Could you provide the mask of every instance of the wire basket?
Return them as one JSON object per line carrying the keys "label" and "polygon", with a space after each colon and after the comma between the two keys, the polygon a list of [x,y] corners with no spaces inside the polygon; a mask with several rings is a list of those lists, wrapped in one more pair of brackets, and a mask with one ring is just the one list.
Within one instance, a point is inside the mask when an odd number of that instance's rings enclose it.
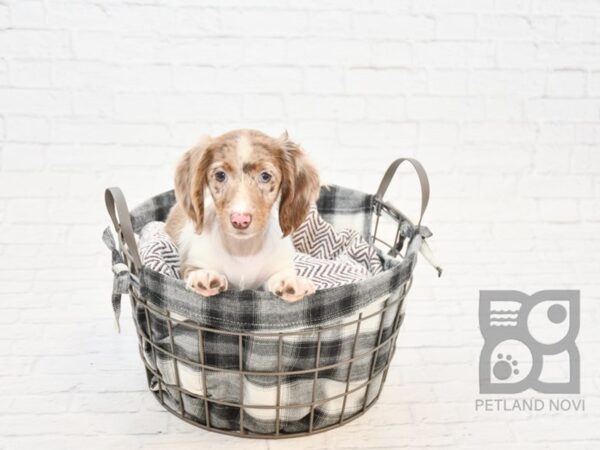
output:
{"label": "wire basket", "polygon": [[[164,220],[174,200],[172,192],[152,199],[130,213],[122,193],[118,188],[106,189],[106,204],[118,237],[119,247],[113,250],[113,268],[115,275],[113,306],[118,314],[120,293],[128,292],[130,297],[141,358],[144,364],[150,390],[163,407],[186,422],[211,431],[247,438],[282,438],[304,436],[333,429],[359,417],[375,403],[381,392],[396,348],[395,344],[404,316],[404,301],[410,289],[417,253],[424,248],[429,231],[420,224],[429,199],[429,184],[423,167],[414,159],[398,159],[388,168],[375,195],[365,194],[339,187],[323,190],[317,206],[322,216],[332,222],[356,209],[365,213],[359,226],[364,236],[377,247],[386,269],[384,275],[353,286],[342,286],[318,292],[303,305],[287,304],[268,292],[252,291],[225,292],[222,300],[206,299],[184,291],[182,281],[165,280],[142,265],[134,233],[151,220]],[[404,161],[411,163],[417,171],[422,190],[421,217],[416,225],[383,198],[397,167]],[[242,320],[227,322],[229,316],[235,317],[239,308],[255,313],[264,307],[267,314],[280,312],[282,318],[294,313],[294,308],[308,308],[301,314],[311,319],[295,326],[275,320],[265,329],[250,326]],[[379,236],[385,231],[394,238],[389,242]],[[173,287],[157,289],[159,283],[174,283]],[[343,195],[343,207],[338,206]]]}

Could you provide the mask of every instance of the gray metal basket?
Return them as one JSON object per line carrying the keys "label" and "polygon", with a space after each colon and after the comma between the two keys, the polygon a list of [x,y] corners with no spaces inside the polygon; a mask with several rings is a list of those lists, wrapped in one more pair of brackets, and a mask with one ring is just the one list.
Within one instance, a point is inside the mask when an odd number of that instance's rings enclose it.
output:
{"label": "gray metal basket", "polygon": [[[229,291],[212,298],[205,298],[186,290],[183,281],[166,277],[143,266],[138,251],[135,234],[149,221],[165,219],[175,199],[172,191],[156,196],[129,212],[122,192],[117,188],[106,189],[107,208],[118,236],[118,249],[108,229],[104,239],[113,251],[114,290],[113,305],[118,318],[121,293],[129,293],[141,356],[144,363],[149,387],[156,399],[170,412],[189,423],[211,431],[249,438],[278,438],[303,436],[332,429],[358,417],[371,407],[380,395],[395,348],[396,338],[404,317],[404,300],[410,288],[417,255],[426,245],[424,239],[431,234],[420,223],[429,199],[429,184],[423,167],[414,159],[398,159],[387,169],[375,196],[336,186],[323,188],[317,206],[322,217],[338,227],[350,223],[377,247],[384,262],[384,272],[366,281],[324,290],[300,302],[289,304],[262,290]],[[411,163],[419,176],[422,194],[421,215],[416,225],[383,198],[397,167],[404,161]],[[388,242],[380,237],[386,221],[392,239]]]}

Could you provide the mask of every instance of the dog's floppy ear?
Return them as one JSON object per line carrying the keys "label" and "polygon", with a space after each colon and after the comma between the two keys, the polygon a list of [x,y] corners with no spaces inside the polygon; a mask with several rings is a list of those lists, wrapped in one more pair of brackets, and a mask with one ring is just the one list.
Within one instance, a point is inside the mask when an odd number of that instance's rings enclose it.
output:
{"label": "dog's floppy ear", "polygon": [[196,233],[202,233],[204,217],[204,191],[206,183],[206,172],[211,159],[207,149],[212,139],[207,136],[203,136],[197,144],[191,149],[186,152],[178,163],[175,174],[175,192],[177,201],[181,206],[187,215],[194,223]]}
{"label": "dog's floppy ear", "polygon": [[280,226],[285,237],[290,234],[301,225],[309,211],[310,205],[317,200],[320,190],[320,183],[318,173],[314,166],[300,147],[289,139],[286,131],[278,140],[281,146],[283,157],[281,196],[279,215]]}

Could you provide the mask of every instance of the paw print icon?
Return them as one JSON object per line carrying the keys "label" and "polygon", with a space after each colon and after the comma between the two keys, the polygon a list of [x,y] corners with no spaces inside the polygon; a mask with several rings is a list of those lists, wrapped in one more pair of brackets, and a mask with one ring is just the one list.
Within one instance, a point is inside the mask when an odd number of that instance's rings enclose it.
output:
{"label": "paw print icon", "polygon": [[532,389],[542,393],[579,393],[580,385],[580,370],[579,353],[575,342],[579,329],[579,310],[580,292],[575,290],[546,290],[530,295],[517,291],[499,290],[485,290],[480,292],[479,317],[480,329],[484,339],[484,344],[480,355],[479,368],[480,393],[497,393],[512,394]]}

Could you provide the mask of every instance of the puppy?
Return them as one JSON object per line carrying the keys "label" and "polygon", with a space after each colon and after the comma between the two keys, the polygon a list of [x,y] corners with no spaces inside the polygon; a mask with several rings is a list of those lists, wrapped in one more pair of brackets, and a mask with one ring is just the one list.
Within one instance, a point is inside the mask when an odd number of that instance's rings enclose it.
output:
{"label": "puppy", "polygon": [[205,137],[183,156],[176,169],[175,182],[176,203],[169,213],[165,229],[177,245],[181,256],[181,275],[189,288],[205,297],[213,296],[232,287],[239,289],[267,289],[287,301],[296,301],[316,291],[312,281],[295,275],[293,264],[294,247],[289,236],[304,220],[311,204],[318,198],[320,186],[318,173],[299,146],[289,140],[287,133],[278,138],[272,138],[256,130],[235,130],[215,138]]}

